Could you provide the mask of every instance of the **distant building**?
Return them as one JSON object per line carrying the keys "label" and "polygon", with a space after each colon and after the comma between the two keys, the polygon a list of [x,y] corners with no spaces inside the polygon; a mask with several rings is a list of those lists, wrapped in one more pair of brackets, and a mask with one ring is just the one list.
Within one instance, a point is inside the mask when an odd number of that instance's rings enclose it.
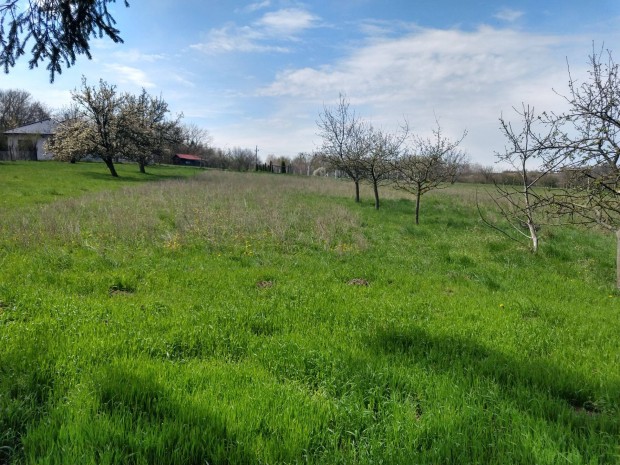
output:
{"label": "distant building", "polygon": [[51,119],[41,121],[22,126],[5,132],[6,133],[8,152],[0,152],[0,159],[11,160],[52,160],[53,154],[46,151],[44,147],[45,141],[55,133],[57,123]]}
{"label": "distant building", "polygon": [[200,157],[196,155],[186,154],[176,154],[172,156],[172,161],[174,165],[196,166],[198,167],[202,166],[203,161]]}

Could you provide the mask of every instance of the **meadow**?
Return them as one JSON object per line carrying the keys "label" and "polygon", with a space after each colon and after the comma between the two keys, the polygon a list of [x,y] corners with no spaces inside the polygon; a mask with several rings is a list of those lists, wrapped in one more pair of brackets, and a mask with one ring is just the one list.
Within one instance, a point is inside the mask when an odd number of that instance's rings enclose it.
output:
{"label": "meadow", "polygon": [[[541,251],[535,255],[484,225],[477,214],[475,185],[457,185],[424,196],[419,226],[414,225],[412,198],[385,189],[381,209],[375,212],[370,190],[362,191],[362,204],[354,204],[352,183],[323,178],[156,167],[145,177],[133,166],[122,166],[118,180],[106,175],[102,164],[0,163],[0,464],[611,464],[620,462],[620,295],[615,288],[615,238],[595,231],[563,226],[541,230]],[[492,218],[491,202],[481,208]]]}

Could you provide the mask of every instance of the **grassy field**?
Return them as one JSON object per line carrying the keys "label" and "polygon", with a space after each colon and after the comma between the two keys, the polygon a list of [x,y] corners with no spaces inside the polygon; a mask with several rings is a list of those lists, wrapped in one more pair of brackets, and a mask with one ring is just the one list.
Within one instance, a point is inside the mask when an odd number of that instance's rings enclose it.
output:
{"label": "grassy field", "polygon": [[197,172],[155,168],[147,183],[129,166],[117,182],[95,164],[0,164],[0,463],[65,464],[295,464],[620,464],[620,305],[615,287],[614,238],[574,228],[543,229],[541,252],[536,256],[481,224],[474,203],[475,187],[458,186],[423,197],[420,226],[414,226],[412,200],[386,191],[381,210],[375,212],[369,191],[358,206],[352,201],[353,185],[343,181],[266,174],[205,171],[186,179],[166,179]]}

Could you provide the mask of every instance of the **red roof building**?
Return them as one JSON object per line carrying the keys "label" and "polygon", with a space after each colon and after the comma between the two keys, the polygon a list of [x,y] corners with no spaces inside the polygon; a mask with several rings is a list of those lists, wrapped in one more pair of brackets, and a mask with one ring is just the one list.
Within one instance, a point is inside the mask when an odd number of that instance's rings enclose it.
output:
{"label": "red roof building", "polygon": [[174,165],[197,166],[202,166],[202,160],[199,156],[195,155],[187,154],[176,154],[172,156],[172,161]]}

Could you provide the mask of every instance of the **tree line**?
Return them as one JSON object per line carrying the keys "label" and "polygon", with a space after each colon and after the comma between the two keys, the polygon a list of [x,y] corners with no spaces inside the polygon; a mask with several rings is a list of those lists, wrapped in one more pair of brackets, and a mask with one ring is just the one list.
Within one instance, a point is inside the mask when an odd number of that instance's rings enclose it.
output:
{"label": "tree line", "polygon": [[419,223],[420,206],[422,196],[429,191],[442,188],[455,182],[467,160],[466,153],[459,147],[466,135],[466,131],[457,139],[452,139],[446,136],[438,122],[431,136],[426,137],[410,133],[406,120],[398,131],[391,132],[376,128],[369,122],[359,117],[351,107],[347,97],[341,94],[338,102],[333,108],[325,105],[316,122],[323,142],[320,151],[322,157],[330,167],[340,171],[353,181],[355,190],[355,201],[360,202],[360,184],[365,181],[373,187],[375,209],[380,209],[380,187],[387,184],[414,195],[415,199],[415,223]]}
{"label": "tree line", "polygon": [[386,133],[359,119],[343,95],[335,107],[324,107],[317,122],[322,141],[321,154],[331,167],[339,170],[352,180],[355,188],[355,201],[359,202],[359,186],[363,181],[372,185],[375,199],[375,208],[379,208],[379,186],[386,184],[413,194],[415,198],[415,223],[419,223],[420,198],[431,190],[447,186],[461,176],[477,176],[478,180],[493,184],[495,188],[489,194],[508,227],[487,221],[479,207],[480,216],[485,223],[520,243],[524,238],[535,253],[539,247],[539,233],[541,226],[550,223],[568,223],[615,232],[617,239],[617,285],[620,289],[620,67],[614,60],[610,50],[594,50],[588,58],[589,67],[586,79],[576,79],[568,67],[568,90],[564,93],[556,92],[564,101],[567,110],[562,112],[544,111],[538,114],[532,106],[525,103],[513,110],[518,122],[512,122],[503,115],[499,117],[500,129],[506,140],[505,150],[496,153],[496,161],[512,168],[502,173],[495,173],[490,169],[469,164],[459,146],[466,134],[456,139],[447,139],[438,123],[431,137],[410,135],[406,123],[398,133]]}

